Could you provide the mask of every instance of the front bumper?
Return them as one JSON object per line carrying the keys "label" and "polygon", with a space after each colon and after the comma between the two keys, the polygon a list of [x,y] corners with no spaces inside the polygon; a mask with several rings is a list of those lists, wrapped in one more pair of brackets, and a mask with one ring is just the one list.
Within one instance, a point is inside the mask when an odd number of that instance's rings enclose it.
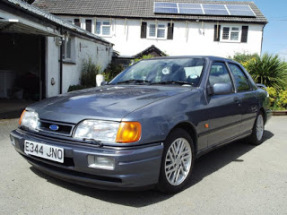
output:
{"label": "front bumper", "polygon": [[[154,185],[158,182],[163,148],[163,143],[157,143],[146,146],[141,146],[129,148],[110,148],[76,144],[66,141],[51,139],[44,137],[32,136],[21,130],[13,130],[10,135],[11,141],[17,151],[34,167],[47,174],[60,179],[86,186],[95,187],[103,189],[123,190],[147,187]],[[47,144],[53,146],[64,148],[64,163],[59,163],[52,161],[25,154],[24,151],[24,141],[26,140]],[[88,167],[88,155],[97,155],[111,157],[115,159],[115,166],[114,170],[97,169]]]}

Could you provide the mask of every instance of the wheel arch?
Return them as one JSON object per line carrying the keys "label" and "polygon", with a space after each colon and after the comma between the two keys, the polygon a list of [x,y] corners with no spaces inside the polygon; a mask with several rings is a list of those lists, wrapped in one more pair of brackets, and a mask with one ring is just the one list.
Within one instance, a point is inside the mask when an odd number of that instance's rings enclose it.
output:
{"label": "wheel arch", "polygon": [[182,122],[180,123],[173,127],[174,128],[170,130],[169,134],[173,132],[174,130],[180,128],[178,129],[182,129],[186,131],[190,136],[193,141],[194,146],[195,154],[197,154],[197,146],[198,138],[197,133],[195,128],[196,127],[191,124],[187,122]]}
{"label": "wheel arch", "polygon": [[263,115],[264,125],[267,121],[267,115],[265,110],[262,106],[259,110],[258,114],[261,112]]}

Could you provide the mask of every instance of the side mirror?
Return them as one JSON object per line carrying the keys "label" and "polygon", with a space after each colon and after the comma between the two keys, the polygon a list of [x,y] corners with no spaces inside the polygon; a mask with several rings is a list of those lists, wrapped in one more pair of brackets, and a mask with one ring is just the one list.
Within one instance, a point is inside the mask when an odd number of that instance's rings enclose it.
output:
{"label": "side mirror", "polygon": [[214,95],[220,95],[229,94],[233,92],[232,85],[227,83],[217,83],[215,84],[209,88],[209,94]]}

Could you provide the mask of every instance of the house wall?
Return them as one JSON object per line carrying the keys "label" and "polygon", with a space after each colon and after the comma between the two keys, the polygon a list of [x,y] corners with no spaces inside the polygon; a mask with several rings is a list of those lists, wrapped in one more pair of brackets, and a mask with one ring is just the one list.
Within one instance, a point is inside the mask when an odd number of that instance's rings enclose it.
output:
{"label": "house wall", "polygon": [[[236,52],[247,53],[254,53],[261,54],[261,46],[263,25],[259,25],[249,24],[248,37],[247,43],[235,42],[217,42],[213,40],[214,36],[214,25],[217,23],[174,22],[174,31],[173,40],[161,39],[152,39],[146,38],[142,39],[140,38],[141,22],[137,20],[130,20],[126,21],[117,19],[119,20],[115,20],[115,30],[113,33],[112,37],[103,37],[107,40],[115,44],[114,49],[120,52],[120,54],[130,56],[138,53],[150,46],[154,45],[168,55],[215,55],[224,57],[233,56]],[[240,27],[247,24],[238,24],[226,23],[224,25],[236,26]],[[125,22],[129,23],[126,28]]]}
{"label": "house wall", "polygon": [[[56,45],[56,38],[52,37],[46,37],[46,50],[45,54],[46,58],[46,79],[45,77],[46,83],[46,97],[50,97],[58,95],[60,91],[60,71],[59,73],[60,67],[60,61],[59,63],[60,55],[60,50],[59,46]],[[53,78],[54,84],[51,83]]]}
{"label": "house wall", "polygon": [[[173,40],[161,39],[140,38],[141,30],[141,23],[142,21],[146,22],[163,23],[167,24],[170,20],[163,21],[157,20],[143,20],[121,19],[101,19],[100,17],[94,18],[85,18],[94,20],[92,29],[95,29],[95,20],[106,20],[112,22],[111,29],[112,32],[110,36],[101,36],[105,39],[114,44],[114,50],[118,51],[123,56],[131,56],[140,52],[153,44],[168,55],[215,55],[225,57],[233,56],[237,52],[254,54],[253,53],[261,54],[261,50],[262,34],[264,25],[260,24],[222,23],[218,23],[219,25],[225,25],[238,27],[249,26],[247,43],[235,42],[218,42],[214,41],[214,27],[217,23],[207,22],[200,22],[172,21],[174,24],[174,29]],[[85,19],[81,17],[81,27],[85,29]],[[73,19],[79,17],[62,17],[73,22]]]}
{"label": "house wall", "polygon": [[[72,40],[72,58],[68,60],[63,59],[63,72],[62,93],[67,92],[70,85],[76,85],[80,83],[81,70],[84,60],[88,60],[90,57],[94,64],[100,66],[103,71],[111,61],[113,49],[110,46],[97,43],[93,41],[71,36]],[[48,37],[47,41],[46,62],[46,82],[47,90],[46,97],[49,97],[58,95],[60,91],[60,46],[56,46],[56,39]],[[51,83],[52,78],[54,78],[55,83],[53,86]]]}

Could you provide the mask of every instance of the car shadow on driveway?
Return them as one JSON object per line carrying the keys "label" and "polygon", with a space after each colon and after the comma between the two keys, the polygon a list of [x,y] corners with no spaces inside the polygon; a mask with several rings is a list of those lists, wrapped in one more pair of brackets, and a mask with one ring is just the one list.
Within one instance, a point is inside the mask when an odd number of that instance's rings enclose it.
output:
{"label": "car shadow on driveway", "polygon": [[[167,195],[153,190],[133,192],[121,191],[109,191],[86,187],[74,184],[57,179],[49,176],[41,172],[35,168],[31,166],[31,170],[37,175],[58,186],[63,187],[71,191],[97,199],[104,201],[113,203],[132,207],[139,208],[154,204],[159,202],[164,201],[172,197],[174,195]],[[228,144],[209,153],[199,158],[196,162],[193,170],[193,174],[189,184],[187,185],[186,189],[196,184],[209,175],[217,171],[232,162],[245,162],[240,157],[254,148],[255,146],[249,144],[242,140]],[[273,137],[274,135],[269,131],[265,131],[264,136],[264,141]]]}

